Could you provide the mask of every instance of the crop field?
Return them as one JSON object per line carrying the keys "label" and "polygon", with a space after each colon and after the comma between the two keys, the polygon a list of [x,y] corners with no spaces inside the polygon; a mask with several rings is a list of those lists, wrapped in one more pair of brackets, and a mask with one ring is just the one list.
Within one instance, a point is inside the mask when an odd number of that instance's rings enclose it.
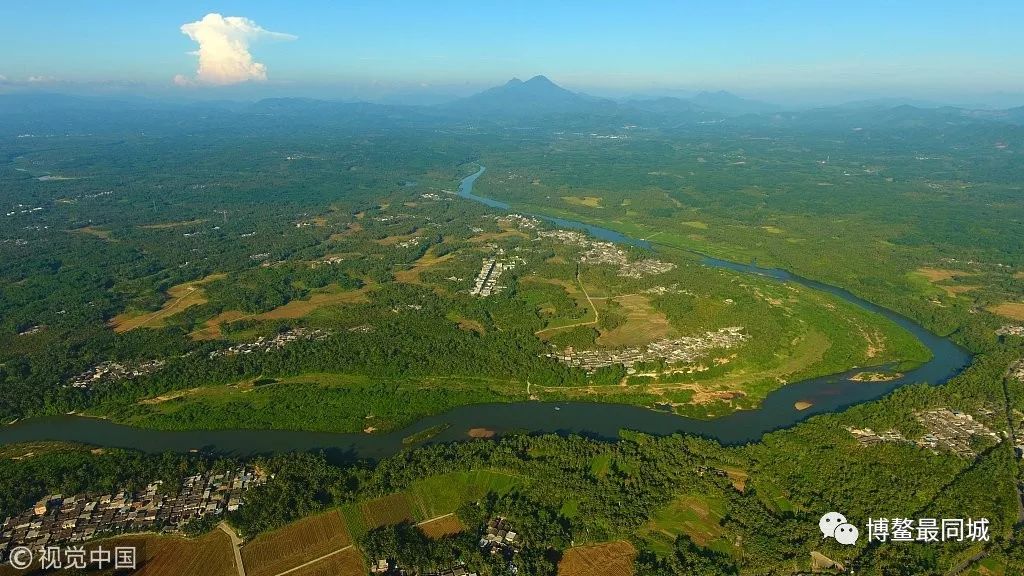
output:
{"label": "crop field", "polygon": [[290,573],[288,576],[365,576],[368,572],[367,565],[361,553],[353,547]]}
{"label": "crop field", "polygon": [[140,570],[135,574],[147,576],[177,576],[185,574],[202,574],[212,576],[233,576],[237,574],[230,540],[227,534],[220,530],[214,530],[195,540],[174,537],[147,535],[143,536],[119,538],[112,541],[113,545],[135,545],[141,552],[136,560]]}
{"label": "crop field", "polygon": [[368,529],[373,529],[381,526],[398,524],[404,521],[410,521],[414,519],[412,508],[408,497],[403,493],[387,495],[383,497],[359,503],[358,508],[362,516],[364,526]]}
{"label": "crop field", "polygon": [[432,539],[438,539],[448,535],[460,533],[467,529],[466,527],[456,515],[452,515],[444,516],[418,525],[421,531],[427,536]]}
{"label": "crop field", "polygon": [[507,493],[520,479],[504,473],[486,470],[478,470],[467,472],[456,472],[427,478],[417,481],[410,487],[408,499],[416,516],[422,520],[433,518],[453,512],[464,502],[477,499],[490,492],[501,494]]}
{"label": "crop field", "polygon": [[722,498],[691,494],[680,496],[663,508],[656,510],[642,530],[644,536],[656,550],[667,551],[677,536],[685,533],[697,544],[704,546],[719,538],[723,533],[720,522],[725,513],[725,502]]}
{"label": "crop field", "polygon": [[270,576],[299,565],[349,545],[353,542],[338,509],[326,513],[306,518],[274,531],[259,536],[244,545],[241,550],[243,562],[248,576]]}
{"label": "crop field", "polygon": [[588,546],[577,547],[567,550],[558,565],[558,576],[630,576],[634,573],[633,562],[637,552],[629,542],[619,541]]}

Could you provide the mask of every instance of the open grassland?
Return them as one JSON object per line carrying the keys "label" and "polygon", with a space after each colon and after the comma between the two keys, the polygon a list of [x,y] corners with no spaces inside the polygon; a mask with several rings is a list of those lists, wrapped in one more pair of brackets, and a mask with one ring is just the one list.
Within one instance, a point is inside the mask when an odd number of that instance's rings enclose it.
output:
{"label": "open grassland", "polygon": [[111,231],[92,226],[85,226],[87,227],[77,228],[70,231],[73,233],[87,235],[107,241],[115,241]]}
{"label": "open grassland", "polygon": [[598,196],[562,196],[561,199],[568,204],[578,206],[593,208],[601,208],[603,198]]}
{"label": "open grassland", "polygon": [[352,540],[338,509],[321,514],[305,518],[274,531],[260,535],[242,547],[241,552],[247,576],[272,576],[350,545]]}
{"label": "open grassland", "polygon": [[[586,293],[575,283],[569,279],[548,278],[532,275],[520,279],[520,287],[526,300],[534,305],[546,322],[545,328],[536,333],[538,337],[545,338],[559,330],[579,326],[596,324],[599,318]],[[576,313],[583,310],[582,314]]]}
{"label": "open grassland", "polygon": [[413,284],[423,284],[420,278],[421,273],[437,265],[449,260],[455,256],[455,252],[451,252],[437,257],[433,246],[425,253],[415,261],[413,265],[407,269],[394,272],[395,281]]}
{"label": "open grassland", "polygon": [[687,494],[678,497],[667,505],[655,511],[640,531],[641,537],[650,542],[653,549],[665,552],[671,549],[672,544],[679,535],[686,534],[696,543],[702,546],[707,546],[725,533],[720,523],[725,514],[725,501],[723,497],[699,494]]}
{"label": "open grassland", "polygon": [[166,318],[187,308],[205,303],[207,300],[202,290],[202,285],[209,282],[225,278],[227,274],[212,274],[201,279],[176,285],[167,290],[168,299],[159,310],[152,312],[127,312],[117,315],[110,321],[110,325],[116,332],[121,333],[138,328],[158,328],[164,326]]}
{"label": "open grassland", "polygon": [[629,542],[620,541],[570,548],[564,554],[558,565],[558,576],[632,576],[634,572],[633,562],[637,552]]}
{"label": "open grassland", "polygon": [[187,226],[201,224],[207,221],[204,219],[195,219],[193,220],[186,220],[144,225],[138,227],[142,229],[153,230],[170,229]]}
{"label": "open grassland", "polygon": [[258,314],[248,314],[235,310],[226,311],[206,321],[201,328],[189,334],[195,340],[210,340],[220,338],[222,334],[220,328],[221,324],[242,320],[282,320],[303,318],[324,307],[346,304],[363,303],[368,301],[367,294],[371,288],[371,283],[366,283],[363,287],[353,290],[346,290],[335,284],[313,291],[309,298],[291,301],[266,312]]}
{"label": "open grassland", "polygon": [[990,311],[998,315],[1014,320],[1024,321],[1024,303],[1020,302],[1005,302],[988,308]]}
{"label": "open grassland", "polygon": [[497,471],[483,470],[477,470],[466,472],[457,472],[424,478],[413,483],[408,492],[412,508],[417,518],[425,520],[454,512],[463,503],[479,499],[489,492],[500,494],[506,493],[521,481],[518,477]]}
{"label": "open grassland", "polygon": [[[669,337],[673,331],[666,315],[652,306],[649,298],[640,294],[627,294],[608,299],[620,306],[624,319],[621,324],[609,330],[602,330],[596,341],[598,345],[611,348],[633,346],[647,343]],[[599,307],[601,302],[596,302]],[[605,300],[606,306],[609,300]]]}
{"label": "open grassland", "polygon": [[419,529],[427,536],[432,539],[438,539],[450,535],[460,533],[466,530],[466,526],[462,522],[456,515],[452,514],[418,524]]}
{"label": "open grassland", "polygon": [[296,570],[289,572],[287,576],[365,576],[369,571],[363,555],[354,547],[317,561]]}

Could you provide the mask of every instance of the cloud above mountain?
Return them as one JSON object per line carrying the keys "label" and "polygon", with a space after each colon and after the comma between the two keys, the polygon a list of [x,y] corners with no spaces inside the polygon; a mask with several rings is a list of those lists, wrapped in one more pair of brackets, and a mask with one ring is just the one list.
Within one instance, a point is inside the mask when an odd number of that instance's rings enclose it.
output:
{"label": "cloud above mountain", "polygon": [[263,40],[288,41],[298,39],[294,35],[266,30],[248,18],[236,16],[225,17],[217,13],[209,13],[200,20],[182,25],[181,31],[198,44],[198,50],[189,53],[198,57],[198,67],[194,78],[179,74],[174,77],[175,84],[186,86],[193,85],[228,85],[251,81],[265,81],[267,77],[266,65],[255,61],[249,50],[252,43]]}

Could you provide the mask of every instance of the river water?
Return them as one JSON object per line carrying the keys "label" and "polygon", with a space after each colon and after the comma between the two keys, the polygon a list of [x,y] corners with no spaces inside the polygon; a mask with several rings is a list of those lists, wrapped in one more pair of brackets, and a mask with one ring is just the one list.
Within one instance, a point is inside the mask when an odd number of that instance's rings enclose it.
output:
{"label": "river water", "polygon": [[[270,430],[157,431],[126,426],[99,419],[75,416],[33,418],[0,428],[0,445],[41,440],[73,441],[102,446],[132,448],[150,452],[199,450],[242,456],[292,450],[324,450],[333,461],[386,457],[406,447],[403,438],[436,427],[445,427],[430,442],[467,440],[469,429],[484,428],[500,434],[519,431],[563,434],[574,433],[601,439],[616,439],[622,429],[634,430],[657,435],[687,433],[712,438],[726,444],[740,444],[758,440],[767,432],[789,427],[813,415],[835,411],[878,398],[905,384],[917,382],[944,383],[969,364],[971,355],[949,340],[935,335],[909,319],[857,297],[847,291],[779,270],[703,257],[706,265],[797,283],[813,289],[825,291],[865,309],[883,315],[912,333],[930,350],[933,359],[898,379],[886,382],[854,382],[848,378],[861,370],[791,383],[770,393],[759,407],[708,420],[695,419],[628,405],[577,402],[558,403],[526,402],[469,405],[423,419],[406,428],[385,434],[349,434]],[[541,215],[533,215],[564,228],[584,230],[597,238],[647,248],[651,246],[645,241],[593,225]],[[485,171],[483,167],[460,182],[459,196],[502,210],[509,210],[508,204],[473,195],[473,184]],[[799,401],[812,404],[802,411],[793,406]]]}

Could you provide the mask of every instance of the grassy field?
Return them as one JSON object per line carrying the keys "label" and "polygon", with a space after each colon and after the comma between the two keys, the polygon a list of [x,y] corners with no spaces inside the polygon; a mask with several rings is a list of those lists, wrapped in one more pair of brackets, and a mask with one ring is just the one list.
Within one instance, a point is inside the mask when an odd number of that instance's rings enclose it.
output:
{"label": "grassy field", "polygon": [[632,576],[634,572],[633,561],[637,552],[629,542],[618,541],[588,546],[571,548],[565,552],[558,566],[558,576]]}
{"label": "grassy field", "polygon": [[220,324],[242,320],[283,320],[303,318],[324,307],[345,304],[362,303],[368,301],[366,294],[370,289],[370,284],[366,284],[361,288],[354,290],[345,290],[334,284],[312,292],[309,298],[298,300],[293,300],[283,305],[259,314],[248,314],[235,310],[225,311],[206,321],[201,328],[191,333],[191,337],[196,340],[210,340],[222,337]]}
{"label": "grassy field", "polygon": [[478,470],[470,472],[457,472],[425,478],[414,483],[408,491],[413,512],[418,519],[425,520],[453,512],[463,503],[477,499],[490,492],[505,494],[521,480],[514,476],[496,471]]}
{"label": "grassy field", "polygon": [[696,543],[705,547],[724,534],[720,522],[725,513],[725,502],[723,498],[697,494],[681,495],[666,506],[655,511],[648,522],[640,531],[641,537],[650,542],[654,549],[667,553],[676,537],[685,533]]}
{"label": "grassy field", "polygon": [[121,333],[140,328],[158,328],[164,326],[164,320],[168,317],[184,310],[189,307],[205,303],[207,300],[201,288],[203,284],[226,277],[226,274],[212,274],[201,279],[176,285],[167,290],[168,299],[159,310],[152,312],[127,312],[117,315],[110,321],[110,325],[116,332]]}
{"label": "grassy field", "polygon": [[627,294],[604,300],[606,309],[602,310],[598,301],[599,310],[604,313],[609,305],[620,309],[625,318],[622,324],[609,330],[602,330],[596,341],[599,346],[613,348],[640,345],[668,337],[673,333],[673,329],[664,313],[654,308],[647,296],[640,294]]}
{"label": "grassy field", "polygon": [[1024,303],[1020,302],[1005,302],[988,308],[990,311],[1000,316],[1014,320],[1024,321]]}
{"label": "grassy field", "polygon": [[561,199],[568,204],[578,206],[593,208],[601,208],[601,205],[603,198],[596,196],[562,196]]}
{"label": "grassy field", "polygon": [[333,510],[316,516],[307,517],[275,531],[263,534],[242,546],[241,553],[247,576],[271,576],[352,544],[352,539],[339,511]]}

